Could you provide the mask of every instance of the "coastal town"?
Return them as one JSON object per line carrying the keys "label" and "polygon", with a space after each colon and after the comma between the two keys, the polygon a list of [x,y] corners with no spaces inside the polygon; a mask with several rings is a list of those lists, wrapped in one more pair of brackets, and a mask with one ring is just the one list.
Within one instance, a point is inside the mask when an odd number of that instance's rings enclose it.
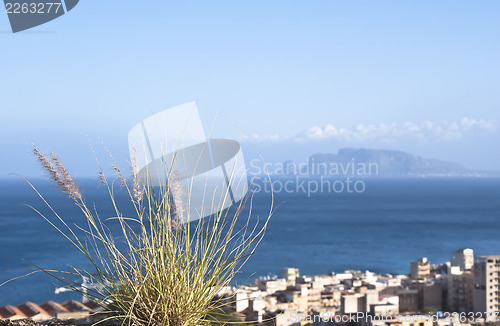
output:
{"label": "coastal town", "polygon": [[[238,322],[265,325],[290,326],[319,325],[430,326],[489,324],[499,321],[500,295],[500,255],[490,256],[474,256],[473,249],[457,249],[448,263],[432,264],[426,257],[410,262],[410,275],[392,274],[379,275],[373,272],[349,270],[339,273],[320,275],[301,275],[298,268],[286,268],[277,275],[257,278],[252,285],[245,285],[236,289],[228,286],[222,290],[219,297],[227,300],[227,313],[234,322]],[[64,319],[75,319],[84,322],[90,322],[95,319],[94,314],[103,310],[93,302],[78,302],[74,300],[59,304],[49,300],[39,305],[29,302],[16,306],[0,306],[0,318],[12,320],[30,318],[36,321],[48,320],[53,318]]]}
{"label": "coastal town", "polygon": [[349,270],[339,273],[309,276],[303,275],[295,268],[286,268],[276,277],[257,278],[254,285],[241,287],[237,290],[234,308],[236,312],[244,315],[246,320],[261,323],[269,322],[278,326],[307,325],[341,325],[345,324],[421,326],[442,325],[469,325],[479,323],[488,323],[497,321],[500,302],[500,256],[482,256],[474,257],[473,249],[458,249],[447,263],[434,265],[425,257],[410,263],[410,275],[378,275],[369,271],[364,272]]}

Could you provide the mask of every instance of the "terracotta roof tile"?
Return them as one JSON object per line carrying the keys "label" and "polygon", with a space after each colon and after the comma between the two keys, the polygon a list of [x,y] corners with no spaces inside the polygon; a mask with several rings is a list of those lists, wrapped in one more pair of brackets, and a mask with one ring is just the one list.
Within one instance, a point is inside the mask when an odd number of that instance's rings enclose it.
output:
{"label": "terracotta roof tile", "polygon": [[101,308],[101,306],[97,303],[94,301],[89,301],[83,304],[85,305],[85,306],[94,311],[100,310]]}
{"label": "terracotta roof tile", "polygon": [[67,309],[63,306],[60,304],[50,300],[38,305],[53,317],[57,316],[57,313],[64,312],[68,312],[68,309]]}
{"label": "terracotta roof tile", "polygon": [[26,316],[31,317],[41,314],[49,315],[46,311],[36,304],[32,302],[27,301],[17,306],[17,308],[23,312]]}
{"label": "terracotta roof tile", "polygon": [[17,317],[25,318],[27,317],[23,312],[16,307],[15,307],[11,305],[6,305],[2,307],[0,307],[0,316],[1,314],[3,318],[9,318],[19,316]]}
{"label": "terracotta roof tile", "polygon": [[63,303],[62,302],[62,306],[68,310],[69,312],[86,311],[93,312],[93,310],[83,304],[82,303],[75,300],[69,300]]}

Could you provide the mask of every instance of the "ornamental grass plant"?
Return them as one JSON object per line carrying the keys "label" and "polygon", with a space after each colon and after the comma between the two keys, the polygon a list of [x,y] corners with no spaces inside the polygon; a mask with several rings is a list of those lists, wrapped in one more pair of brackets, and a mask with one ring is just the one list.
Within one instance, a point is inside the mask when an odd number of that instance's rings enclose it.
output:
{"label": "ornamental grass plant", "polygon": [[[56,155],[43,153],[34,146],[34,154],[55,183],[65,192],[81,211],[85,227],[68,225],[62,212],[51,206],[31,183],[29,183],[51,211],[53,216],[48,216],[33,208],[78,250],[84,260],[90,263],[91,269],[75,269],[68,271],[45,271],[76,291],[84,293],[88,298],[97,302],[106,310],[106,316],[99,322],[104,323],[111,319],[125,325],[148,325],[181,326],[219,324],[227,323],[225,312],[232,299],[223,298],[218,295],[231,284],[231,280],[253,253],[264,235],[271,213],[259,222],[251,222],[252,197],[248,195],[239,202],[208,217],[188,223],[181,223],[196,213],[182,210],[180,181],[176,171],[169,171],[165,164],[166,180],[159,186],[152,186],[149,179],[141,183],[137,169],[132,161],[132,178],[128,181],[113,159],[113,166],[119,185],[107,179],[99,163],[100,177],[108,192],[115,216],[110,217],[119,223],[119,234],[113,234],[107,224],[109,218],[101,219],[91,203],[87,203],[78,186]],[[123,216],[115,197],[115,187],[122,187],[127,193],[134,211],[133,216]],[[224,201],[231,200],[226,192],[221,198],[214,198],[212,205],[223,205]],[[87,286],[83,287],[70,279],[85,278]]]}

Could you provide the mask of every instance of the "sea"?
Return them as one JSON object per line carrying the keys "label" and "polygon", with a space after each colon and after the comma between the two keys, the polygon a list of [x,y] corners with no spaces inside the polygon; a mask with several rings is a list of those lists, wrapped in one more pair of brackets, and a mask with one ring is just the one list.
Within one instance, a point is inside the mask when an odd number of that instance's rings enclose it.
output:
{"label": "sea", "polygon": [[[313,192],[287,191],[274,187],[274,193],[263,187],[254,192],[250,219],[251,223],[260,223],[272,212],[267,231],[258,248],[234,279],[235,284],[251,283],[256,278],[276,275],[285,267],[298,267],[301,274],[311,275],[352,270],[368,270],[383,274],[397,273],[408,274],[411,261],[427,256],[433,264],[445,263],[458,248],[473,248],[476,255],[500,254],[500,178],[373,178],[364,180],[364,187],[353,191],[317,191]],[[61,270],[72,271],[72,268],[91,268],[79,252],[44,219],[39,212],[53,221],[58,218],[25,180],[17,177],[0,179],[0,305],[15,305],[28,301],[39,303],[49,300],[61,302],[82,297],[72,292],[55,293],[55,289],[63,286],[50,275],[39,270]],[[29,180],[50,206],[73,228],[79,226],[85,228],[86,224],[74,203],[58,190],[56,186],[47,180]],[[103,220],[115,216],[106,188],[95,179],[77,180],[88,204],[95,209]],[[117,183],[114,189],[119,206],[126,217],[133,214],[122,187]],[[69,274],[68,278],[78,283],[78,279]],[[117,226],[110,226],[111,231],[117,232]]]}

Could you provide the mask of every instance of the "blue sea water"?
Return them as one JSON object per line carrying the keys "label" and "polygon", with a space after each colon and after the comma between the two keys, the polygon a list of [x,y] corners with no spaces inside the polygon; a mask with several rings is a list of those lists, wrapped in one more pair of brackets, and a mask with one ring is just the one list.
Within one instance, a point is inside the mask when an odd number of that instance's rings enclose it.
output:
{"label": "blue sea water", "polygon": [[[265,237],[259,247],[259,251],[250,259],[236,279],[238,283],[260,276],[278,273],[283,267],[298,267],[303,274],[316,274],[349,269],[370,270],[381,273],[408,273],[410,261],[426,256],[434,263],[447,262],[457,248],[471,247],[478,254],[500,254],[500,179],[470,178],[377,179],[365,179],[366,189],[363,193],[316,193],[309,196],[303,193],[276,193],[274,199],[274,212]],[[24,275],[38,267],[57,270],[71,270],[70,266],[89,267],[77,251],[27,204],[50,216],[50,211],[36,194],[24,181],[13,178],[0,180],[0,284],[15,277]],[[41,272],[0,285],[0,304],[18,304],[24,301],[42,302],[49,299],[60,302],[77,296],[71,293],[55,294],[54,290],[59,284],[51,277]],[[81,214],[72,202],[57,190],[55,186],[45,181],[35,181],[35,185],[48,201],[71,224],[85,226]],[[95,180],[82,180],[80,184],[89,203],[94,203],[102,219],[114,216],[106,189]],[[252,219],[264,218],[270,209],[271,197],[269,193],[261,192],[254,195]],[[118,198],[125,215],[131,214],[131,209],[117,185]]]}

